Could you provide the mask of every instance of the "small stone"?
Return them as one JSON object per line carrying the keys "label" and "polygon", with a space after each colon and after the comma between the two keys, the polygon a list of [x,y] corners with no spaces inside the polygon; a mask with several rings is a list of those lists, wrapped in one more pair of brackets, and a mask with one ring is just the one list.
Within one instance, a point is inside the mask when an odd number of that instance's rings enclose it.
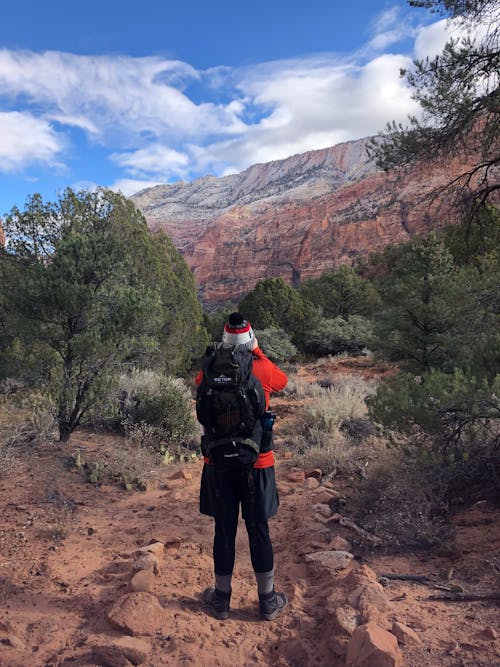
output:
{"label": "small stone", "polygon": [[373,622],[379,625],[387,625],[386,615],[392,608],[386,596],[382,586],[377,582],[370,582],[360,586],[349,594],[347,602],[360,611],[361,618],[364,623]]}
{"label": "small stone", "polygon": [[353,558],[353,554],[343,551],[321,551],[305,555],[306,561],[310,562],[317,563],[329,569],[334,571],[346,569],[349,565]]}
{"label": "small stone", "polygon": [[324,504],[328,504],[336,498],[331,490],[325,489],[320,486],[313,495],[314,502]]}
{"label": "small stone", "polygon": [[348,605],[343,605],[335,609],[333,616],[336,628],[341,632],[347,635],[352,636],[359,624],[359,616],[356,610],[352,607]]}
{"label": "small stone", "polygon": [[392,632],[396,637],[399,643],[405,645],[412,646],[416,646],[422,643],[420,638],[416,632],[411,628],[399,622],[395,621],[392,626]]}
{"label": "small stone", "polygon": [[487,626],[483,631],[482,633],[486,638],[491,640],[495,640],[498,638],[498,634],[496,630],[491,626]]}
{"label": "small stone", "polygon": [[299,483],[304,483],[305,479],[305,474],[304,470],[292,469],[288,476],[288,480],[292,482]]}
{"label": "small stone", "polygon": [[327,546],[328,550],[334,550],[352,552],[352,545],[345,539],[339,536],[334,536]]}
{"label": "small stone", "polygon": [[331,515],[328,520],[329,523],[337,523],[342,519],[344,518],[341,514],[337,513],[335,513]]}
{"label": "small stone", "polygon": [[191,480],[192,478],[192,474],[189,470],[181,469],[169,477],[170,480]]}
{"label": "small stone", "polygon": [[154,573],[152,569],[148,569],[144,570],[141,570],[135,574],[132,578],[130,582],[130,587],[132,591],[137,592],[147,592],[151,591],[154,585],[155,581],[154,582],[155,577]]}
{"label": "small stone", "polygon": [[370,583],[378,583],[378,577],[374,570],[368,566],[363,564],[357,567],[350,572],[346,578],[346,584],[351,590],[359,587],[365,584]]}
{"label": "small stone", "polygon": [[154,554],[158,559],[162,559],[164,552],[164,544],[158,541],[142,547],[138,551],[138,555],[150,553]]}
{"label": "small stone", "polygon": [[372,623],[359,626],[354,632],[348,646],[346,663],[346,667],[402,667],[403,663],[403,658],[396,639],[394,635]]}
{"label": "small stone", "polygon": [[165,539],[165,540],[164,544],[166,549],[173,550],[177,550],[181,547],[182,539],[178,536],[172,536]]}
{"label": "small stone", "polygon": [[320,480],[322,476],[322,470],[318,468],[314,468],[316,469],[309,470],[305,472],[306,479],[307,478],[314,478],[318,480]]}
{"label": "small stone", "polygon": [[134,570],[147,570],[149,569],[153,570],[154,574],[159,574],[160,565],[158,557],[152,553],[146,553],[137,559],[134,564]]}
{"label": "small stone", "polygon": [[322,516],[326,518],[328,518],[332,515],[332,511],[329,505],[319,503],[312,506],[313,511],[318,513]]}
{"label": "small stone", "polygon": [[316,488],[321,484],[319,482],[316,478],[312,477],[306,477],[304,484],[304,487],[309,490],[312,490]]}
{"label": "small stone", "polygon": [[290,460],[293,456],[293,453],[289,450],[285,450],[283,454],[283,458],[286,460]]}

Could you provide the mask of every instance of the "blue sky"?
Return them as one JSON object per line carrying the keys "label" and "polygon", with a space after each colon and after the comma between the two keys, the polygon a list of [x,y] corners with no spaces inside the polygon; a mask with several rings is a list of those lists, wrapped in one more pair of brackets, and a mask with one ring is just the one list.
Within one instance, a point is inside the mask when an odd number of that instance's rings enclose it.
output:
{"label": "blue sky", "polygon": [[63,3],[58,0],[10,0],[3,5],[0,26],[0,215],[24,203],[27,196],[37,191],[50,200],[65,187],[109,186],[129,194],[154,184],[188,180],[210,173],[217,175],[238,172],[252,164],[276,159],[376,133],[391,119],[402,120],[418,110],[398,72],[410,65],[412,58],[438,53],[447,37],[445,21],[422,10],[411,9],[404,0],[307,0],[197,1],[145,0],[139,2],[108,0]]}

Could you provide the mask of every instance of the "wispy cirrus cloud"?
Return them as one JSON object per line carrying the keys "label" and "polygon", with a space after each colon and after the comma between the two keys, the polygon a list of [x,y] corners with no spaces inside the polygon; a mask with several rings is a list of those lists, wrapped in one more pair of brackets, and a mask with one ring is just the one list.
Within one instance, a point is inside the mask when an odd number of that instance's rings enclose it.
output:
{"label": "wispy cirrus cloud", "polygon": [[244,129],[230,107],[206,102],[197,105],[175,85],[199,79],[200,74],[188,64],[155,57],[134,58],[127,56],[84,56],[58,52],[33,53],[2,50],[0,54],[0,89],[3,98],[15,102],[20,100],[27,106],[42,106],[44,115],[56,118],[61,123],[90,129],[103,139],[106,135],[132,141],[139,135],[150,132],[157,137],[174,131],[180,136],[202,136],[214,132],[227,134]]}
{"label": "wispy cirrus cloud", "polygon": [[[412,57],[430,54],[446,40],[447,25],[441,21],[426,27],[415,27],[399,10],[390,9],[377,19],[363,49],[348,55],[330,53],[235,68],[219,67],[201,71],[184,62],[156,56],[136,58],[124,55],[83,56],[67,53],[0,50],[0,171],[10,171],[34,164],[44,164],[49,168],[77,158],[78,148],[74,133],[90,147],[96,146],[121,173],[113,185],[128,194],[137,189],[179,178],[188,179],[209,172],[220,174],[241,170],[254,163],[268,161],[376,133],[391,119],[402,121],[419,110],[399,72],[410,65]],[[411,38],[415,48],[398,53],[397,44]]]}
{"label": "wispy cirrus cloud", "polygon": [[409,16],[404,14],[400,6],[393,6],[380,14],[373,23],[372,28],[372,36],[367,46],[372,49],[379,50],[385,50],[390,46],[399,42],[403,39],[414,36],[416,29]]}

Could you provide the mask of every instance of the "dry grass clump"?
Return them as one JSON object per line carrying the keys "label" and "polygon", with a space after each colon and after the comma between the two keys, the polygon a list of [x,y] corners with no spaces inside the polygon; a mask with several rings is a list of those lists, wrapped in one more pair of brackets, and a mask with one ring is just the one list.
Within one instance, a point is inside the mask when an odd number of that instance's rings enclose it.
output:
{"label": "dry grass clump", "polygon": [[315,398],[323,394],[323,388],[316,382],[311,383],[301,378],[295,377],[289,377],[287,385],[283,391],[283,395],[300,399],[305,398]]}
{"label": "dry grass clump", "polygon": [[357,443],[337,429],[327,436],[323,433],[321,441],[312,444],[302,436],[298,436],[292,440],[292,449],[294,454],[291,460],[292,464],[306,468],[320,468],[324,474],[329,474],[348,477],[354,476],[363,477],[367,466],[378,457],[378,453],[385,445],[381,439],[372,436],[361,443]]}
{"label": "dry grass clump", "polygon": [[158,453],[147,447],[139,447],[122,436],[108,436],[101,436],[102,440],[97,448],[94,446],[88,447],[82,444],[77,446],[73,455],[67,463],[77,468],[86,482],[97,485],[104,484],[120,484],[128,490],[145,490],[147,481],[158,475],[162,458]]}
{"label": "dry grass clump", "polygon": [[287,437],[287,444],[296,454],[295,462],[301,466],[319,467],[326,473],[346,475],[361,474],[367,460],[373,456],[373,450],[378,447],[378,442],[374,435],[375,431],[367,416],[366,396],[374,391],[373,384],[356,377],[344,377],[331,386],[323,387],[317,384],[306,383],[302,380],[292,379],[291,393],[299,397],[313,400],[305,400],[301,408],[296,411],[295,420],[279,432]]}
{"label": "dry grass clump", "polygon": [[159,476],[159,467],[162,458],[158,453],[147,447],[138,447],[136,443],[131,442],[126,437],[119,446],[113,448],[106,455],[105,460],[109,476],[120,482],[126,487],[135,480],[140,480],[145,483]]}
{"label": "dry grass clump", "polygon": [[359,416],[365,416],[367,412],[365,398],[376,390],[374,384],[359,377],[349,376],[344,376],[326,385],[316,382],[309,382],[296,376],[289,379],[283,394],[300,399],[307,398],[320,399],[321,406],[318,411],[329,411],[336,410],[341,418],[353,418]]}
{"label": "dry grass clump", "polygon": [[159,454],[161,458],[161,463],[166,464],[174,462],[188,462],[197,457],[199,449],[197,441],[193,439],[191,443],[175,441],[170,438],[166,438],[162,431],[156,427],[143,421],[135,424],[125,423],[126,441],[128,447],[133,451],[134,449],[142,451],[147,450],[156,455],[157,459]]}
{"label": "dry grass clump", "polygon": [[4,436],[8,445],[17,446],[35,446],[51,440],[56,436],[57,431],[56,412],[54,404],[44,395],[35,392],[20,396],[15,401],[6,402],[6,411],[10,405],[12,415],[17,417],[9,426],[7,418],[4,421]]}
{"label": "dry grass clump", "polygon": [[0,477],[7,477],[12,471],[20,459],[26,458],[34,447],[52,439],[56,432],[56,424],[53,407],[44,397],[38,394],[31,394],[27,396],[2,396],[0,414]]}

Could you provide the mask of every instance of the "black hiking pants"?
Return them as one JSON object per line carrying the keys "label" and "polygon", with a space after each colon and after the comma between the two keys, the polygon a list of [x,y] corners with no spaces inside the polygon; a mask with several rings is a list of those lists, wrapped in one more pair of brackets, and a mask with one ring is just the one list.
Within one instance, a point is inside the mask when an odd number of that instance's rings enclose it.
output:
{"label": "black hiking pants", "polygon": [[270,572],[273,568],[273,551],[267,519],[277,512],[278,501],[273,468],[257,469],[246,471],[233,471],[223,472],[214,470],[212,466],[205,465],[200,496],[200,508],[203,513],[213,516],[215,520],[215,532],[213,552],[215,573],[224,576],[232,573],[235,560],[235,543],[238,524],[240,503],[248,535],[252,566],[255,572]]}

